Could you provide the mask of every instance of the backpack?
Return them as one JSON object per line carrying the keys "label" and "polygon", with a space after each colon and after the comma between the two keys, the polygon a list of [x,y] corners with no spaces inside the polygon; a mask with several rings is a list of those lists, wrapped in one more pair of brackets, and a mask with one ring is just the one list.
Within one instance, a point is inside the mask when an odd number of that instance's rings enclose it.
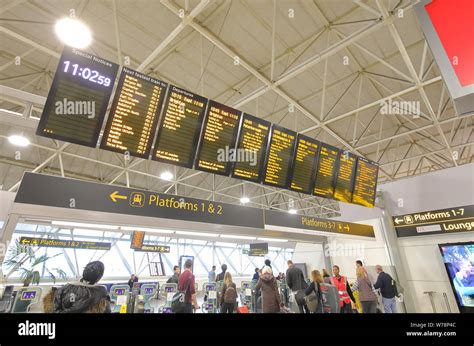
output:
{"label": "backpack", "polygon": [[232,285],[231,285],[227,287],[226,288],[223,299],[224,299],[224,303],[235,303],[237,299],[237,293],[235,287]]}
{"label": "backpack", "polygon": [[185,288],[183,291],[179,291],[175,293],[172,299],[171,304],[171,309],[173,313],[182,313],[185,311],[186,307],[186,298],[185,300],[186,293],[189,287],[192,278],[192,274],[188,280]]}

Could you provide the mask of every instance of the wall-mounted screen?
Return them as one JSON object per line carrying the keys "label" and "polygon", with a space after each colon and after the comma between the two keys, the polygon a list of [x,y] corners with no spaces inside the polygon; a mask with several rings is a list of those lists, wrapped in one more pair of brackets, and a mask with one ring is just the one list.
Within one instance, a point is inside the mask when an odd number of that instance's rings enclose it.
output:
{"label": "wall-mounted screen", "polygon": [[293,164],[292,176],[289,188],[294,191],[311,194],[314,183],[315,173],[317,166],[319,154],[320,143],[312,138],[298,134]]}
{"label": "wall-mounted screen", "polygon": [[357,160],[357,165],[355,177],[355,180],[352,198],[352,202],[363,206],[370,207],[374,207],[375,202],[377,182],[378,176],[378,165],[374,162],[373,162],[359,156]]}
{"label": "wall-mounted screen", "polygon": [[443,260],[458,306],[461,313],[474,313],[474,242],[467,242],[465,243],[439,244],[439,247]]}
{"label": "wall-mounted screen", "polygon": [[96,147],[99,135],[112,91],[118,69],[118,65],[85,52],[66,46],[63,51],[50,89],[36,133],[37,135],[92,147]]}
{"label": "wall-mounted screen", "polygon": [[334,198],[339,201],[350,203],[352,198],[352,194],[354,182],[355,172],[357,160],[357,156],[347,152],[340,151],[339,156],[339,162],[337,170],[336,182],[335,187]]}
{"label": "wall-mounted screen", "polygon": [[319,159],[318,166],[316,173],[315,181],[313,190],[313,194],[322,197],[329,198],[333,198],[335,185],[335,180],[338,158],[340,150],[338,148],[328,145],[324,143],[321,143]]}

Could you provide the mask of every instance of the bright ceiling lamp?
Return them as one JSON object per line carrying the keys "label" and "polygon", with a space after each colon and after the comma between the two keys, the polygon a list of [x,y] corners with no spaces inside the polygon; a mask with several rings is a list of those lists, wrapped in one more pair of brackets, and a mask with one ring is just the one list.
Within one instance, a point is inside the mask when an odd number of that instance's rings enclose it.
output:
{"label": "bright ceiling lamp", "polygon": [[166,171],[160,174],[160,178],[163,180],[165,180],[169,181],[173,179],[174,177],[172,173],[168,171]]}
{"label": "bright ceiling lamp", "polygon": [[195,236],[206,237],[217,237],[218,235],[219,234],[209,233],[200,232],[184,231],[176,231],[176,234],[185,235]]}
{"label": "bright ceiling lamp", "polygon": [[270,242],[287,242],[289,241],[285,239],[275,238],[258,238],[258,240]]}
{"label": "bright ceiling lamp", "polygon": [[297,212],[297,210],[295,209],[290,209],[287,211],[291,214],[296,214]]}
{"label": "bright ceiling lamp", "polygon": [[257,238],[253,237],[247,236],[231,235],[220,235],[221,238],[232,239],[239,239],[254,240]]}
{"label": "bright ceiling lamp", "polygon": [[172,234],[175,232],[170,230],[156,229],[151,228],[137,227],[121,226],[120,229],[126,231],[140,231],[153,233],[168,234]]}
{"label": "bright ceiling lamp", "polygon": [[17,146],[24,147],[28,146],[30,143],[30,141],[25,137],[21,135],[12,135],[8,137],[8,141],[12,144]]}
{"label": "bright ceiling lamp", "polygon": [[118,229],[119,227],[120,226],[110,225],[100,224],[82,223],[78,222],[58,221],[51,221],[52,225],[59,226],[67,227],[82,228],[103,229]]}
{"label": "bright ceiling lamp", "polygon": [[87,47],[91,43],[92,39],[91,33],[89,28],[82,22],[76,19],[70,18],[62,18],[56,23],[55,28],[55,32],[59,39],[65,44],[72,47],[80,49]]}
{"label": "bright ceiling lamp", "polygon": [[250,199],[247,197],[243,197],[241,198],[240,199],[240,203],[245,204],[250,202]]}

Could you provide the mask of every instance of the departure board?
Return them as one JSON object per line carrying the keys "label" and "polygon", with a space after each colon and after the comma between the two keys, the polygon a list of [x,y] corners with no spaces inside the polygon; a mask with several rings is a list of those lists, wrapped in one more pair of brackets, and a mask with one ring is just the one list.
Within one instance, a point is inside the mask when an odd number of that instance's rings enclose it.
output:
{"label": "departure board", "polygon": [[291,176],[291,172],[294,150],[296,139],[296,132],[284,128],[273,124],[272,128],[269,147],[267,152],[263,183],[269,185],[282,188],[288,188]]}
{"label": "departure board", "polygon": [[120,77],[102,139],[101,148],[122,153],[127,152],[131,155],[143,158],[148,158],[150,151],[164,97],[166,92],[167,84],[163,82],[142,74],[136,71],[124,67]]}
{"label": "departure board", "polygon": [[357,160],[357,156],[354,155],[348,152],[341,151],[339,154],[339,163],[337,173],[334,196],[336,200],[348,203],[351,203],[353,186],[354,184],[354,178]]}
{"label": "departure board", "polygon": [[159,125],[157,137],[154,148],[154,153],[151,157],[155,160],[172,164],[188,168],[192,168],[201,129],[201,127],[208,100],[205,98],[174,86],[170,86],[168,92]]}
{"label": "departure board", "polygon": [[292,176],[289,188],[294,191],[311,194],[314,183],[315,173],[317,166],[319,155],[320,143],[312,138],[299,134],[297,138],[295,153],[293,164]]}
{"label": "departure board", "polygon": [[271,123],[248,114],[244,114],[236,148],[236,159],[233,168],[232,177],[246,180],[254,182],[260,182],[262,177],[265,157],[268,141],[271,125]]}
{"label": "departure board", "polygon": [[338,148],[328,145],[324,143],[321,143],[319,161],[313,190],[313,194],[322,197],[329,198],[333,198],[334,192],[335,177],[336,171],[339,152],[340,150]]}
{"label": "departure board", "polygon": [[204,122],[203,130],[202,130],[195,168],[201,170],[209,172],[228,176],[230,173],[231,165],[234,160],[236,155],[235,146],[242,112],[214,101],[209,101]]}
{"label": "departure board", "polygon": [[378,175],[378,166],[376,163],[361,157],[358,157],[355,178],[355,183],[352,198],[352,202],[363,206],[370,207],[374,207]]}
{"label": "departure board", "polygon": [[85,52],[66,46],[63,51],[50,89],[36,133],[37,135],[92,147],[96,146],[118,69],[118,65]]}

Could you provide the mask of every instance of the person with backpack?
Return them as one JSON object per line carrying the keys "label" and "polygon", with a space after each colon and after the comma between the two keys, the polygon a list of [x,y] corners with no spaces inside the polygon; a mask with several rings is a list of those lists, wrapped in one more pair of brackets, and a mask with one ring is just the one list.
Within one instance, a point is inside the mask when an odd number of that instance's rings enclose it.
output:
{"label": "person with backpack", "polygon": [[237,292],[235,283],[233,283],[232,278],[230,272],[226,272],[224,279],[224,283],[222,288],[221,297],[221,313],[233,313],[235,309],[237,301]]}
{"label": "person with backpack", "polygon": [[280,313],[280,306],[281,302],[276,280],[270,267],[266,266],[262,270],[262,274],[259,279],[255,287],[257,290],[261,290],[262,302],[262,313]]}
{"label": "person with backpack", "polygon": [[396,301],[395,297],[397,294],[396,284],[392,277],[388,274],[383,271],[383,267],[380,265],[376,265],[375,268],[378,275],[376,283],[374,285],[375,289],[379,289],[382,296],[382,301],[384,308],[384,313],[397,313]]}
{"label": "person with backpack", "polygon": [[377,313],[377,298],[375,289],[368,277],[367,273],[363,267],[359,266],[356,271],[357,280],[353,284],[351,288],[352,291],[358,291],[358,295],[360,303],[362,309],[362,313]]}
{"label": "person with backpack", "polygon": [[293,291],[295,295],[295,299],[299,309],[300,313],[309,313],[308,309],[305,302],[305,297],[304,290],[309,286],[305,280],[304,275],[301,269],[295,266],[291,260],[287,260],[288,268],[286,274],[286,281],[287,285],[291,291]]}
{"label": "person with backpack", "polygon": [[184,270],[179,277],[178,288],[178,292],[174,296],[172,302],[172,309],[173,313],[193,313],[193,305],[195,310],[200,309],[196,299],[195,282],[195,277],[192,272],[192,267],[193,263],[191,259],[187,259],[184,265]]}
{"label": "person with backpack", "polygon": [[43,301],[44,313],[110,313],[111,309],[110,304],[111,304],[109,296],[105,287],[96,284],[102,278],[104,271],[104,264],[98,260],[87,264],[83,272],[81,280],[76,283],[68,284],[62,287],[57,288],[53,287],[51,291],[44,297]]}
{"label": "person with backpack", "polygon": [[323,313],[323,306],[322,293],[320,285],[324,283],[323,278],[321,274],[318,270],[313,270],[311,273],[312,280],[311,284],[307,287],[305,291],[305,295],[306,305],[311,313]]}

